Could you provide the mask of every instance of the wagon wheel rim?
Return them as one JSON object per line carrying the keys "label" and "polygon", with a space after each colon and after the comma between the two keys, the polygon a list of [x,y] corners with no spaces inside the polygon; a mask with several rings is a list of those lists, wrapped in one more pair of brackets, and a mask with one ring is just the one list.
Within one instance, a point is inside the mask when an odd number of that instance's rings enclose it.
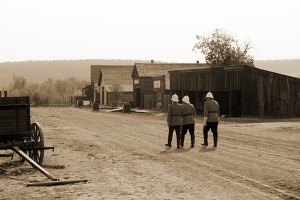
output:
{"label": "wagon wheel rim", "polygon": [[44,138],[42,129],[40,125],[36,122],[35,122],[31,124],[31,136],[30,136],[33,142],[32,143],[31,149],[28,152],[29,157],[34,160],[34,161],[40,165],[42,164],[44,156]]}

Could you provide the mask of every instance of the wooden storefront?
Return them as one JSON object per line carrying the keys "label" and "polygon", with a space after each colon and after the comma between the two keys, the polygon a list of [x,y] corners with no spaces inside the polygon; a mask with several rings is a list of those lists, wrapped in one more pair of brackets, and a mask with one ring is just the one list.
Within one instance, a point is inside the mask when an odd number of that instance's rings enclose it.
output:
{"label": "wooden storefront", "polygon": [[170,82],[169,71],[179,69],[194,69],[203,68],[208,66],[207,64],[193,63],[153,63],[135,63],[131,76],[133,80],[133,91],[134,107],[138,107],[146,109],[156,110],[166,112],[168,108],[168,104],[170,103]]}

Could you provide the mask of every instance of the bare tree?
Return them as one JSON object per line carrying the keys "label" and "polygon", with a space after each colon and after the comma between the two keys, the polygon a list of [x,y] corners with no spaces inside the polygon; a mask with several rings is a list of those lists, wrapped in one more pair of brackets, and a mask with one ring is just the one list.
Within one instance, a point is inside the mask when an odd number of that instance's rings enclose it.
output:
{"label": "bare tree", "polygon": [[40,84],[36,83],[27,82],[25,78],[23,77],[14,76],[12,81],[10,84],[8,89],[10,93],[8,94],[11,96],[29,96],[31,103],[39,104],[43,103],[60,102],[64,102],[68,101],[69,97],[74,94],[74,90],[83,88],[89,82],[80,80],[77,78],[73,77],[63,80],[57,79],[59,80],[55,81],[51,78],[49,78],[41,83]]}
{"label": "bare tree", "polygon": [[25,94],[25,91],[24,90],[27,84],[27,82],[25,78],[21,76],[22,77],[17,76],[13,76],[13,80],[11,84],[10,85],[10,95],[15,96],[21,96]]}
{"label": "bare tree", "polygon": [[122,85],[121,85],[116,79],[110,87],[112,94],[113,97],[116,102],[118,102],[118,100],[120,100],[122,96],[122,92],[124,89]]}
{"label": "bare tree", "polygon": [[212,66],[223,65],[227,66],[231,65],[244,64],[249,64],[249,63],[253,64],[254,61],[253,56],[249,55],[249,52],[251,48],[250,42],[245,43],[243,47],[239,45],[237,40],[233,37],[220,29],[215,29],[211,36],[201,36],[197,35],[196,38],[198,41],[194,46],[193,51],[200,51],[204,54],[206,62]]}

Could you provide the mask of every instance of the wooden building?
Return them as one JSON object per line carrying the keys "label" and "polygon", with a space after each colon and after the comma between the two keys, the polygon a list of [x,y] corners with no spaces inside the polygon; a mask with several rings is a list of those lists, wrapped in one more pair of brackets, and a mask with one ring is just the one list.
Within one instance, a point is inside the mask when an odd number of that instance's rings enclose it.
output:
{"label": "wooden building", "polygon": [[150,63],[135,63],[131,76],[133,80],[133,93],[134,107],[138,107],[146,109],[153,109],[166,112],[170,101],[170,77],[168,71],[173,70],[196,69],[205,67],[209,67],[207,64],[191,63],[154,63],[153,61]]}
{"label": "wooden building", "polygon": [[203,110],[203,105],[205,100],[205,96],[208,91],[212,92],[215,98],[219,102],[221,109],[221,114],[232,116],[274,116],[278,117],[289,116],[300,116],[300,79],[268,71],[245,65],[238,66],[224,67],[209,68],[193,70],[176,70],[170,71],[170,89],[172,93],[177,93],[182,95],[189,94],[191,103],[195,104],[197,111],[201,113]]}
{"label": "wooden building", "polygon": [[94,101],[97,101],[101,105],[116,107],[117,106],[121,106],[122,103],[131,103],[132,105],[133,99],[133,89],[131,76],[133,65],[91,65],[91,84],[93,85]]}

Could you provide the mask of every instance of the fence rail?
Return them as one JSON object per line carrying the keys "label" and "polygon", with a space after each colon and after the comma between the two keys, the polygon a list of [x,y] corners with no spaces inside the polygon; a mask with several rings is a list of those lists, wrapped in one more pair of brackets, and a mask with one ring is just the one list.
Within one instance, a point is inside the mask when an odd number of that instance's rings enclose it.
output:
{"label": "fence rail", "polygon": [[76,102],[68,101],[43,101],[39,102],[34,102],[30,104],[34,106],[36,105],[37,106],[68,106],[76,104],[74,103]]}

